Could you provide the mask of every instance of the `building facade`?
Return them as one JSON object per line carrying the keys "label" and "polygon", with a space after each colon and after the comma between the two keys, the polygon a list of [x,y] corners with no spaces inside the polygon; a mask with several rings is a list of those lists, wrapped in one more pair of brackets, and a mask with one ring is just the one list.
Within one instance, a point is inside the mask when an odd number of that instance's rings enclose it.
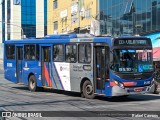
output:
{"label": "building facade", "polygon": [[[98,30],[100,35],[105,34],[113,36],[118,36],[124,34],[138,34],[142,35],[150,33],[159,31],[160,29],[160,0],[67,0],[69,1],[65,2],[62,0],[49,0],[48,5],[48,34],[59,33],[64,33],[71,32],[78,29],[79,26],[80,28],[82,33],[85,32],[90,32],[95,34]],[[82,31],[86,28],[84,27],[88,28],[88,31]]]}
{"label": "building facade", "polygon": [[101,31],[103,31],[103,33],[112,35],[113,36],[118,36],[122,34],[138,34],[142,35],[155,32],[158,31],[160,31],[160,0],[99,0],[100,16],[100,21],[101,19],[104,23],[104,26],[101,26]]}
{"label": "building facade", "polygon": [[1,33],[0,41],[2,44],[5,40],[20,39],[21,39],[25,37],[27,38],[34,37],[42,37],[47,34],[47,0],[1,0],[0,7],[1,5],[1,14],[0,12],[1,19],[0,23]]}
{"label": "building facade", "polygon": [[[97,0],[68,0],[64,2],[64,0],[49,0],[48,3],[48,30],[47,28],[48,34],[71,33],[74,32],[80,33],[86,33],[90,32],[91,26],[91,22],[95,20],[97,16],[98,12]],[[96,32],[98,29],[97,27],[94,28]],[[80,27],[80,31],[79,29]]]}

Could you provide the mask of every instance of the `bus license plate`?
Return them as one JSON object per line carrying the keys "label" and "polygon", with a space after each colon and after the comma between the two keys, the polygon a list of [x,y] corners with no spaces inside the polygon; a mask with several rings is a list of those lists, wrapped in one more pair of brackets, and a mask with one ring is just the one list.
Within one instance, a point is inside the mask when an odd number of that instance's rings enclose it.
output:
{"label": "bus license plate", "polygon": [[142,92],[143,90],[143,88],[134,88],[134,92]]}

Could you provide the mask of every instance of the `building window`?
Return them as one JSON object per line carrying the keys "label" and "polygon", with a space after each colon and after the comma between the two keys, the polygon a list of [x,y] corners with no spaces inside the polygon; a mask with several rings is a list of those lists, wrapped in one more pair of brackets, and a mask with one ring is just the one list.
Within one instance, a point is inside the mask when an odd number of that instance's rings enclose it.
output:
{"label": "building window", "polygon": [[63,18],[62,17],[61,23],[62,21],[62,26],[63,28],[65,24],[66,27],[67,23],[67,17]]}
{"label": "building window", "polygon": [[[21,26],[23,30],[23,34],[28,38],[32,37],[36,37],[36,0],[21,0],[21,7],[22,5],[21,10]],[[41,31],[40,29],[39,31]]]}
{"label": "building window", "polygon": [[55,0],[53,2],[53,9],[56,9],[58,6],[58,2],[59,1]]}
{"label": "building window", "polygon": [[75,63],[77,60],[77,51],[76,53],[77,49],[77,46],[75,45],[66,45],[66,53],[65,54],[66,58],[66,62],[68,62]]}
{"label": "building window", "polygon": [[54,25],[54,30],[58,30],[58,21],[56,21],[52,24]]}
{"label": "building window", "polygon": [[85,18],[88,19],[90,19],[92,14],[91,13],[91,9],[87,9],[85,14]]}

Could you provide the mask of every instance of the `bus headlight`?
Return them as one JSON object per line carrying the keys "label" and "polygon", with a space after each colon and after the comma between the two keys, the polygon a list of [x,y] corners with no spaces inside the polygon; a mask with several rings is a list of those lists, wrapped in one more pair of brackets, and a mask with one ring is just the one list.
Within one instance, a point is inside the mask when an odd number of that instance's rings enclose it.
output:
{"label": "bus headlight", "polygon": [[120,81],[113,80],[115,84],[116,84],[120,87],[124,89],[124,87],[123,83],[119,82]]}
{"label": "bus headlight", "polygon": [[123,83],[120,83],[119,81],[119,86],[124,89],[124,87]]}
{"label": "bus headlight", "polygon": [[148,85],[153,84],[153,79],[150,83],[150,81],[144,81],[144,85]]}

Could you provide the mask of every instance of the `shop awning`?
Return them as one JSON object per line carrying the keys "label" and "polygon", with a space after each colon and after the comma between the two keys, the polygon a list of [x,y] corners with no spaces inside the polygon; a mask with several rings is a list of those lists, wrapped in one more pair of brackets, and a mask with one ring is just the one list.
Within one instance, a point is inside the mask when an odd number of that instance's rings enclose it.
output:
{"label": "shop awning", "polygon": [[160,61],[160,47],[156,47],[154,48],[153,49],[153,61]]}

